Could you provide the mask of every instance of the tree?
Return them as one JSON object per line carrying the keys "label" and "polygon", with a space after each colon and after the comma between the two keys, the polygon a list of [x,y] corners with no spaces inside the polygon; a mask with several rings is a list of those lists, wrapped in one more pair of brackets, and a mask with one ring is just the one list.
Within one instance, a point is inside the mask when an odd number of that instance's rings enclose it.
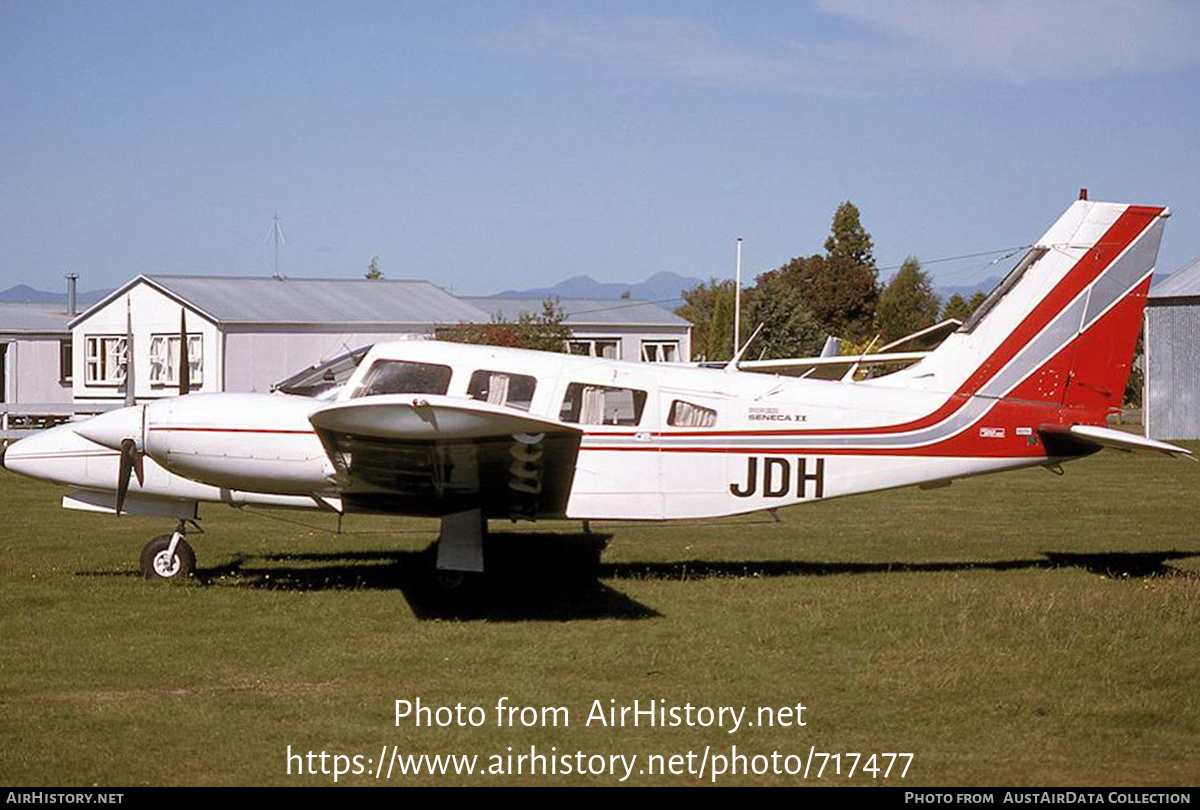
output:
{"label": "tree", "polygon": [[818,255],[805,258],[794,258],[776,271],[797,288],[803,301],[821,329],[827,334],[853,340],[857,340],[872,333],[878,292],[874,268],[853,264],[845,255],[832,259]]}
{"label": "tree", "polygon": [[871,238],[862,226],[858,209],[851,202],[844,202],[837,208],[832,221],[831,232],[825,243],[826,255],[794,258],[773,272],[798,289],[806,308],[824,333],[853,341],[872,335],[879,292]]}
{"label": "tree", "polygon": [[762,327],[746,355],[747,358],[790,358],[812,356],[818,354],[824,341],[824,333],[807,307],[800,288],[775,270],[760,275],[754,287],[749,291],[745,317],[750,331]]}
{"label": "tree", "polygon": [[465,323],[436,327],[435,332],[437,339],[453,342],[510,347],[565,353],[571,336],[571,330],[565,323],[566,316],[556,300],[546,298],[540,313],[521,312],[514,323],[496,315],[491,323],[483,324]]}
{"label": "tree", "polygon": [[[765,349],[772,357],[792,357],[818,352],[825,333],[854,341],[874,334],[876,304],[879,294],[871,238],[862,226],[857,208],[847,201],[837,208],[825,247],[828,254],[794,258],[780,267],[759,276],[754,287],[743,293],[746,313],[741,338],[745,339],[760,322],[765,326],[750,353],[756,357]],[[682,294],[686,303],[675,312],[693,324],[692,345],[710,361],[732,357],[733,333],[733,281],[714,279]]]}
{"label": "tree", "polygon": [[957,294],[953,295],[947,302],[942,315],[942,319],[955,318],[964,321],[971,316],[987,297],[986,293],[978,291],[968,300]]}
{"label": "tree", "polygon": [[1144,327],[1139,331],[1123,397],[1123,407],[1130,408],[1140,408],[1143,404],[1143,393],[1145,382]]}
{"label": "tree", "polygon": [[710,278],[710,280],[682,293],[685,304],[676,309],[676,314],[692,323],[692,345],[695,349],[694,354],[701,355],[708,360],[727,360],[732,356],[733,332],[733,301],[734,281]]}
{"label": "tree", "polygon": [[831,233],[824,245],[828,259],[834,260],[845,259],[855,264],[875,269],[873,254],[873,241],[862,225],[859,210],[851,202],[845,201],[836,209],[831,228]]}
{"label": "tree", "polygon": [[884,342],[888,343],[935,324],[941,307],[939,297],[933,292],[931,279],[921,268],[915,257],[909,256],[879,297],[877,314],[879,331]]}
{"label": "tree", "polygon": [[956,319],[960,321],[965,321],[970,315],[972,310],[968,302],[959,294],[955,293],[948,300],[942,313],[942,319]]}
{"label": "tree", "polygon": [[382,280],[385,278],[384,274],[379,267],[379,256],[373,256],[369,262],[364,278],[371,280]]}

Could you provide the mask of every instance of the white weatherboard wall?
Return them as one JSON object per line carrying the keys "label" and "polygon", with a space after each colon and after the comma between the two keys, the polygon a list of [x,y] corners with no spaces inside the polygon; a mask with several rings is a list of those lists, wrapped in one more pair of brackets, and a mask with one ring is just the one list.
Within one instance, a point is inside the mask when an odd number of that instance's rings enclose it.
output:
{"label": "white weatherboard wall", "polygon": [[[271,386],[307,368],[359,348],[382,342],[420,337],[423,333],[343,331],[318,331],[311,327],[245,327],[246,331],[237,331],[239,327],[229,326],[225,335],[225,355],[228,359],[225,371],[225,386],[228,391],[265,393],[271,391]],[[323,328],[334,329],[334,324]]]}
{"label": "white weatherboard wall", "polygon": [[[125,293],[88,313],[88,317],[76,323],[72,330],[73,344],[73,391],[76,402],[111,402],[124,400],[125,390],[122,385],[89,385],[85,378],[87,347],[87,337],[104,335],[125,336],[127,327],[127,298],[133,314],[134,353],[133,358],[136,381],[135,394],[140,399],[177,396],[178,387],[154,385],[150,383],[150,354],[151,340],[154,335],[179,335],[181,303],[141,281],[134,285]],[[221,336],[217,326],[193,310],[187,309],[187,330],[189,335],[201,334],[202,338],[203,370],[200,379],[192,381],[191,392],[216,392],[224,390],[222,377],[223,355]]]}
{"label": "white weatherboard wall", "polygon": [[5,402],[10,405],[26,403],[31,404],[63,404],[71,402],[72,394],[71,385],[61,383],[60,366],[61,343],[59,339],[39,339],[31,338],[6,341],[5,372]]}

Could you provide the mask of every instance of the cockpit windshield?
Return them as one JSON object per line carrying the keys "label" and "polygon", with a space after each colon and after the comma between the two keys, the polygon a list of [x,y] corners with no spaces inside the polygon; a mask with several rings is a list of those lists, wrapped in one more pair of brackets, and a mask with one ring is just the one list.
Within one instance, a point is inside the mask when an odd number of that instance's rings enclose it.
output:
{"label": "cockpit windshield", "polygon": [[449,387],[453,370],[448,366],[397,360],[381,360],[375,361],[352,396],[360,397],[390,394],[418,394],[445,395]]}
{"label": "cockpit windshield", "polygon": [[364,346],[333,358],[304,370],[274,385],[271,390],[288,394],[328,400],[334,398],[337,392],[351,377],[372,346]]}

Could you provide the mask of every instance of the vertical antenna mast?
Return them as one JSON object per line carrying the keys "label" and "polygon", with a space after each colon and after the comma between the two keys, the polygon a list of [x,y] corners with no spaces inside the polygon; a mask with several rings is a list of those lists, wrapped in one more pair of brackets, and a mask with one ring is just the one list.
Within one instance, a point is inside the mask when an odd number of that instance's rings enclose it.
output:
{"label": "vertical antenna mast", "polygon": [[736,359],[739,354],[740,348],[740,297],[742,262],[742,237],[737,237],[736,242],[736,267],[735,271],[734,308],[733,355]]}

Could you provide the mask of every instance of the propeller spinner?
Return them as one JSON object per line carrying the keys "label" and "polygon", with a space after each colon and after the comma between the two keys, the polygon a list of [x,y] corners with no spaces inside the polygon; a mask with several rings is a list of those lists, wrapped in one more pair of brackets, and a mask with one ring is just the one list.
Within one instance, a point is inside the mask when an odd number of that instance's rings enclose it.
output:
{"label": "propeller spinner", "polygon": [[136,475],[139,485],[144,482],[144,457],[143,430],[145,405],[136,405],[101,414],[71,428],[79,435],[102,446],[118,451],[120,455],[116,493],[116,512],[120,514],[127,496],[131,476]]}

